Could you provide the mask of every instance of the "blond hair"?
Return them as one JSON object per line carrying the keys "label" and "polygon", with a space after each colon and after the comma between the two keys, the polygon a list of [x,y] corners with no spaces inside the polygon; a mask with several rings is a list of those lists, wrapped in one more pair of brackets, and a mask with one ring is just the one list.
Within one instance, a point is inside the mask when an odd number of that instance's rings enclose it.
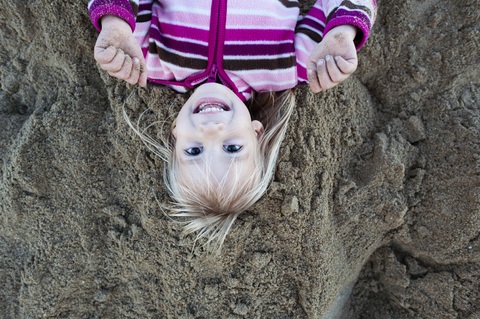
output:
{"label": "blond hair", "polygon": [[[124,109],[123,113],[126,121],[133,130],[150,150],[162,158],[165,162],[163,178],[169,193],[174,201],[169,207],[168,215],[174,217],[189,217],[194,218],[185,223],[184,232],[188,234],[198,231],[196,240],[207,237],[206,246],[213,247],[218,254],[227,234],[238,215],[250,207],[261,198],[266,191],[274,174],[276,161],[280,147],[286,131],[289,119],[295,106],[295,99],[294,88],[280,93],[270,92],[255,93],[247,105],[253,120],[259,120],[264,126],[265,130],[259,139],[258,148],[254,157],[255,168],[252,174],[243,183],[236,179],[230,187],[225,187],[226,179],[214,183],[208,171],[203,174],[206,186],[193,183],[183,183],[180,177],[175,149],[175,141],[171,131],[167,136],[161,132],[161,144],[147,134],[145,129],[141,131],[138,124],[134,127]],[[236,169],[235,165],[231,164],[229,169]]]}

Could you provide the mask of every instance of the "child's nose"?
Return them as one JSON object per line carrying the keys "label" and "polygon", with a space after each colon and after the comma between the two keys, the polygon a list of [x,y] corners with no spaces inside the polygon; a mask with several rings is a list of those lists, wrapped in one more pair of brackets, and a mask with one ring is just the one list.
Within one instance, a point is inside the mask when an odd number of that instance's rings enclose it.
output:
{"label": "child's nose", "polygon": [[209,122],[209,123],[199,125],[199,129],[201,133],[209,135],[215,134],[220,131],[222,131],[225,127],[226,126],[222,123]]}

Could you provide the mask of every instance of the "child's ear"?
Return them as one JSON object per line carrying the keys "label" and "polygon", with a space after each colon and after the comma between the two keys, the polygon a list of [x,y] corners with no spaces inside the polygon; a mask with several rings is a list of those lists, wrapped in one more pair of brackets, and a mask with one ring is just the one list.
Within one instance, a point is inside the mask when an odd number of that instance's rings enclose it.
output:
{"label": "child's ear", "polygon": [[172,131],[172,134],[175,139],[176,139],[176,126],[175,126]]}
{"label": "child's ear", "polygon": [[252,126],[255,131],[257,139],[261,137],[262,136],[264,132],[264,128],[262,123],[257,120],[253,120],[252,122]]}

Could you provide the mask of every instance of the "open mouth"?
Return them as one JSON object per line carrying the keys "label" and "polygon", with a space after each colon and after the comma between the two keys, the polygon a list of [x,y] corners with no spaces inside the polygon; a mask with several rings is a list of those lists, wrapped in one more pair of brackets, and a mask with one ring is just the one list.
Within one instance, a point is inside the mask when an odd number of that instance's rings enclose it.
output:
{"label": "open mouth", "polygon": [[230,111],[230,107],[222,103],[218,102],[209,101],[209,102],[200,103],[194,110],[193,113],[196,114],[215,113],[227,111]]}

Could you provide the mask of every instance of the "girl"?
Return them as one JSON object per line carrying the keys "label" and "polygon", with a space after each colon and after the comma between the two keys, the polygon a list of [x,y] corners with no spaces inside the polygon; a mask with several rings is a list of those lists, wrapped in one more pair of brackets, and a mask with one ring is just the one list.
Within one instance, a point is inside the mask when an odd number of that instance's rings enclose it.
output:
{"label": "girl", "polygon": [[355,71],[357,64],[356,51],[366,42],[377,12],[375,0],[318,0],[306,17],[298,23],[299,5],[297,0],[266,0],[258,1],[236,0],[226,0],[91,0],[88,5],[92,21],[100,32],[94,51],[95,58],[103,69],[113,76],[144,87],[148,83],[168,85],[179,92],[196,89],[179,112],[169,138],[159,144],[134,129],[146,143],[154,145],[157,153],[166,161],[167,171],[163,178],[176,203],[170,215],[195,217],[185,228],[187,233],[199,231],[197,239],[209,235],[208,243],[215,240],[220,248],[229,229],[238,215],[256,202],[265,192],[274,172],[276,157],[294,106],[293,88],[298,84],[309,84],[313,92],[329,89],[344,80]]}

